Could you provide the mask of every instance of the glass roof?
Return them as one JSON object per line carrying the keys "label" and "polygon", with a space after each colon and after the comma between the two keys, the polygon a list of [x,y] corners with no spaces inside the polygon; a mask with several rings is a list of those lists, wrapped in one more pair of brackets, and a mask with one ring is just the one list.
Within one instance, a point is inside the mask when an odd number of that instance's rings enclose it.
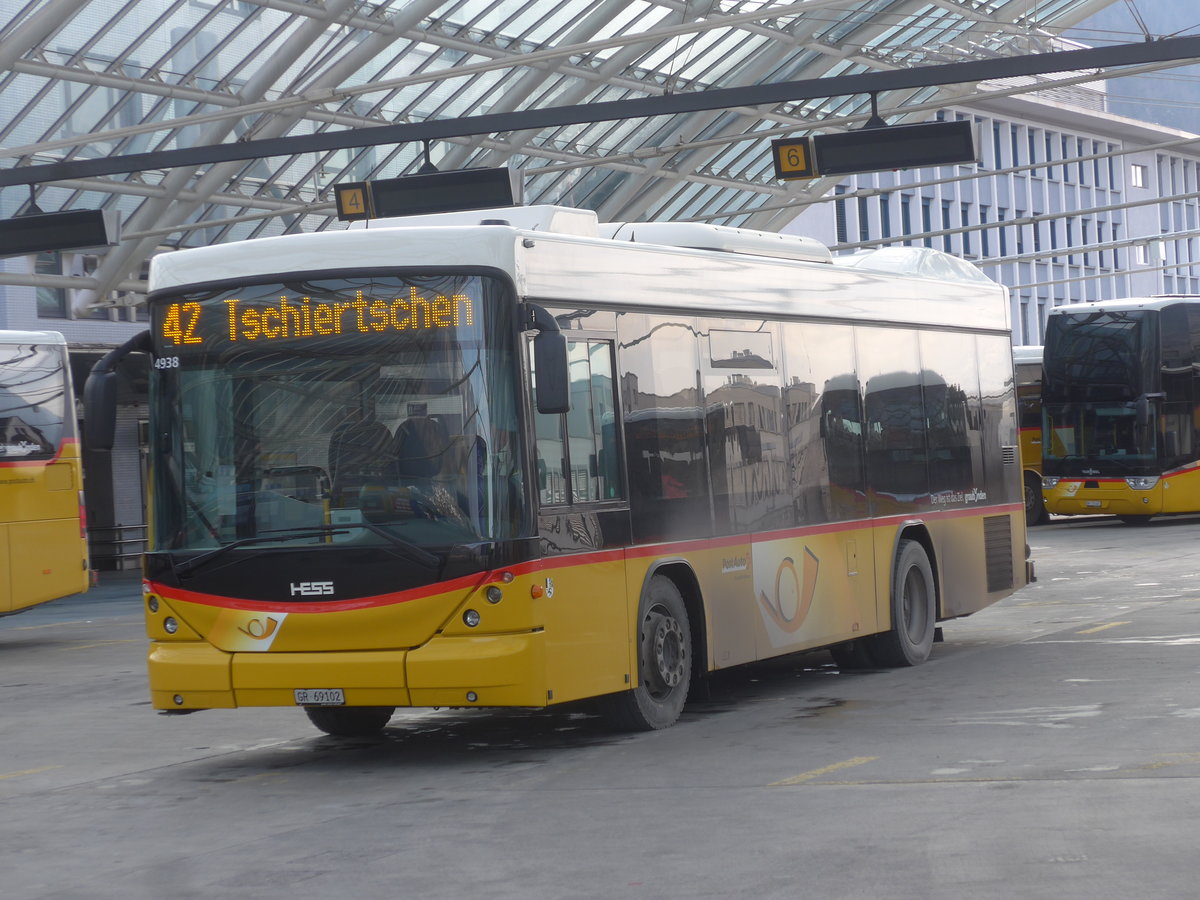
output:
{"label": "glass roof", "polygon": [[[636,98],[1029,53],[1111,0],[568,0],[324,0],[9,0],[17,11],[0,20],[0,165],[4,168]],[[772,138],[861,125],[870,111],[869,97],[857,95],[754,107],[582,124],[434,141],[427,150],[439,170],[504,165],[523,170],[526,201],[596,209],[602,221],[690,219],[776,231],[796,215],[796,204],[827,189],[825,182],[779,182],[769,154]],[[137,278],[146,257],[163,249],[325,228],[335,223],[333,185],[414,173],[426,161],[421,143],[406,143],[51,182],[36,186],[32,197],[42,211],[104,207],[119,212],[124,238],[100,262],[98,297],[110,297],[119,284]],[[937,88],[880,94],[879,109],[890,121],[928,117],[940,98]],[[27,210],[31,189],[18,185],[0,190],[0,217]]]}

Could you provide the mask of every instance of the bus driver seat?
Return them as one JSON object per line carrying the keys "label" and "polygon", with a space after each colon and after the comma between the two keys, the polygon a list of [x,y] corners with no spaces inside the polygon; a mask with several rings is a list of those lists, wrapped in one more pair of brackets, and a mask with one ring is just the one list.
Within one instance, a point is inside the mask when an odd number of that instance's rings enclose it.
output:
{"label": "bus driver seat", "polygon": [[458,461],[454,446],[445,426],[439,419],[423,416],[407,418],[397,429],[394,443],[395,469],[398,485],[408,489],[415,515],[425,518],[462,521],[464,517],[458,492],[454,489],[455,471]]}

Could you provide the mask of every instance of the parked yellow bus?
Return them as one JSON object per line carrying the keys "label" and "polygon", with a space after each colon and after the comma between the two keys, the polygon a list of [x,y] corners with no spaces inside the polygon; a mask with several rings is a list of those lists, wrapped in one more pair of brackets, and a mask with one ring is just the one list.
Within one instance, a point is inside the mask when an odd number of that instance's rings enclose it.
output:
{"label": "parked yellow bus", "polygon": [[[545,707],[591,698],[621,727],[652,730],[675,722],[692,687],[717,669],[826,646],[843,666],[913,666],[928,658],[943,621],[972,613],[1024,586],[1028,573],[1006,291],[988,280],[939,281],[836,265],[826,247],[809,239],[696,224],[601,225],[590,211],[530,207],[373,222],[369,228],[272,238],[175,252],[154,258],[150,272],[152,546],[144,559],[151,698],[160,711],[296,705],[329,734],[377,733],[398,707]],[[88,421],[104,422],[112,359],[88,379]]]}
{"label": "parked yellow bus", "polygon": [[66,342],[57,332],[0,331],[0,559],[4,564],[0,579],[0,615],[12,614],[66,595],[88,590],[89,566],[82,487],[83,481]]}
{"label": "parked yellow bus", "polygon": [[1020,454],[1023,472],[1025,509],[1027,526],[1043,524],[1049,517],[1044,504],[1042,486],[1042,407],[1041,402],[1042,346],[1025,346],[1013,347],[1020,442]]}
{"label": "parked yellow bus", "polygon": [[1044,358],[1043,405],[1045,416],[1044,447],[1044,495],[1049,512],[1061,515],[1112,514],[1131,524],[1146,524],[1153,516],[1200,512],[1200,296],[1161,296],[1068,305],[1053,309],[1048,316]]}

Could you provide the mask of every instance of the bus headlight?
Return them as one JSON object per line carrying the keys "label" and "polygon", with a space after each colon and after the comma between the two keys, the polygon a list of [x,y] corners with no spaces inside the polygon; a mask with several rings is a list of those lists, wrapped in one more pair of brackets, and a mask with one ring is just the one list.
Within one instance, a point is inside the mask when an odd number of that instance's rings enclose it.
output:
{"label": "bus headlight", "polygon": [[1042,476],[1042,487],[1045,489],[1052,489],[1056,487],[1060,480],[1060,476]]}
{"label": "bus headlight", "polygon": [[1124,478],[1129,487],[1134,490],[1149,490],[1155,487],[1160,479],[1156,476],[1133,476]]}

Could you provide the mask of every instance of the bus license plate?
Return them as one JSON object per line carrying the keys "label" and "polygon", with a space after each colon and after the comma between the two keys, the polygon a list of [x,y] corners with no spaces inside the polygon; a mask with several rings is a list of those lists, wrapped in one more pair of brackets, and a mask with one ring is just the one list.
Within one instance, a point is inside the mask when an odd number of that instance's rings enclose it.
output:
{"label": "bus license plate", "polygon": [[294,689],[295,702],[297,705],[312,706],[339,706],[345,703],[343,689]]}

